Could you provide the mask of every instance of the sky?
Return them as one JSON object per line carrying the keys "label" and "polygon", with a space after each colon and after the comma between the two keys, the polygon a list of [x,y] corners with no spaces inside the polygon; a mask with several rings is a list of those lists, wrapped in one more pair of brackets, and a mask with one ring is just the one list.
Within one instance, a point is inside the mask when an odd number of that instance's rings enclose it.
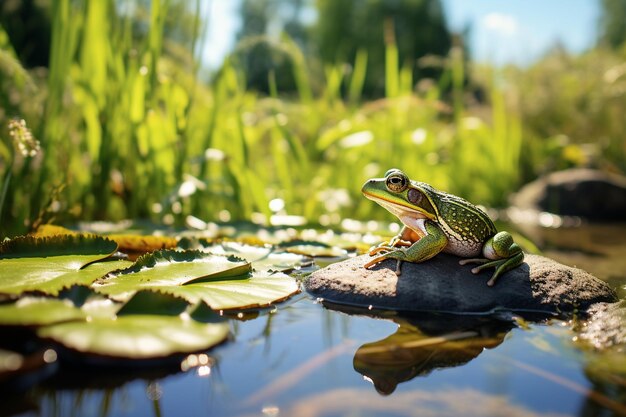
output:
{"label": "sky", "polygon": [[[580,52],[593,45],[596,37],[596,31],[599,14],[599,0],[442,0],[450,28],[455,31],[460,31],[469,25],[471,29],[469,43],[473,60],[501,65],[511,63],[522,65],[530,64],[558,42],[571,52]],[[227,53],[233,48],[240,23],[238,16],[239,0],[213,0],[201,3],[206,7],[205,13],[209,18],[203,61],[210,68],[218,67]]]}
{"label": "sky", "polygon": [[514,63],[521,65],[530,64],[558,42],[571,52],[580,52],[594,45],[597,34],[597,24],[599,17],[599,0],[443,0],[447,18],[451,29],[459,32],[469,23],[471,27],[471,33],[469,41],[472,57],[480,61],[498,64]]}

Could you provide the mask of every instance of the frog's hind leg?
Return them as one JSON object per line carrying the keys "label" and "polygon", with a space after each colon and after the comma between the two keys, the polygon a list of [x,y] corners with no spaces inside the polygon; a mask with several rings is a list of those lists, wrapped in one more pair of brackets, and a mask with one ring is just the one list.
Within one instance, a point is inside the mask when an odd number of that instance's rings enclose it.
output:
{"label": "frog's hind leg", "polygon": [[493,286],[498,278],[506,272],[522,264],[524,256],[523,252],[519,246],[513,242],[511,235],[507,232],[500,232],[486,242],[483,251],[484,258],[480,258],[464,259],[458,262],[461,266],[471,263],[479,264],[480,265],[471,269],[472,273],[476,274],[485,269],[490,268],[495,268],[495,272],[487,283],[488,286]]}
{"label": "frog's hind leg", "polygon": [[506,272],[520,265],[523,261],[524,254],[521,252],[509,258],[494,260],[490,260],[485,258],[471,259],[466,259],[459,262],[459,264],[464,265],[470,263],[480,263],[480,265],[471,269],[472,274],[477,274],[485,269],[491,268],[495,268],[495,271],[487,283],[488,286],[493,286],[499,277]]}

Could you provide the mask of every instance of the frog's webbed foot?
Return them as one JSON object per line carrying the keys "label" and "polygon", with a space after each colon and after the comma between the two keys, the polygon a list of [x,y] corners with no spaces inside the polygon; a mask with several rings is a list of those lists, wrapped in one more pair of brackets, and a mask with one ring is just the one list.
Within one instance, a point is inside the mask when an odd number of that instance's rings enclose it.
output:
{"label": "frog's webbed foot", "polygon": [[401,247],[408,247],[412,245],[410,244],[412,243],[400,240],[396,242],[393,242],[393,244],[387,244],[386,242],[382,244],[371,249],[368,254],[371,256],[373,256],[379,253],[384,252],[389,252]]}
{"label": "frog's webbed foot", "polygon": [[459,261],[460,266],[472,263],[480,264],[472,269],[471,272],[476,274],[485,269],[491,268],[495,268],[493,275],[487,283],[488,286],[493,286],[498,278],[506,272],[522,264],[524,255],[521,249],[513,240],[512,236],[507,232],[499,232],[485,243],[483,250],[483,254],[486,258],[480,258],[466,259]]}
{"label": "frog's webbed foot", "polygon": [[495,271],[487,283],[488,286],[493,286],[499,277],[506,272],[520,265],[523,261],[523,253],[521,252],[509,258],[495,260],[491,260],[484,258],[463,260],[459,262],[462,266],[469,263],[480,263],[480,265],[471,269],[472,274],[477,274],[485,269],[491,268],[495,268]]}
{"label": "frog's webbed foot", "polygon": [[389,252],[394,250],[400,247],[409,247],[413,243],[403,240],[402,240],[400,236],[396,236],[388,242],[383,242],[377,246],[370,249],[369,253],[370,257],[382,252]]}
{"label": "frog's webbed foot", "polygon": [[398,249],[389,251],[370,260],[364,264],[364,268],[368,269],[377,264],[387,259],[395,259],[397,260],[395,272],[396,275],[401,275],[401,265],[404,260],[406,260],[406,255],[404,249]]}

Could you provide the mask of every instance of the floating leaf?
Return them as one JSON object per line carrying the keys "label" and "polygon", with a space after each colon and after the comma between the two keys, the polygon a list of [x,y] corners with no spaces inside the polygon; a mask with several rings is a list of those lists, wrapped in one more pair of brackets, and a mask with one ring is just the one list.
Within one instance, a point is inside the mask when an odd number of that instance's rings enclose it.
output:
{"label": "floating leaf", "polygon": [[109,319],[95,319],[90,322],[71,322],[40,328],[38,332],[39,337],[51,339],[71,349],[84,353],[110,357],[136,359],[146,359],[157,358],[179,353],[188,353],[207,349],[224,341],[228,334],[228,326],[224,324],[204,324],[177,316],[129,315],[123,315],[113,320]]}
{"label": "floating leaf", "polygon": [[75,236],[65,235],[56,237],[42,238],[28,236],[11,239],[0,244],[0,293],[18,295],[24,292],[40,292],[50,295],[57,295],[59,291],[75,284],[89,284],[98,278],[111,271],[128,265],[125,261],[107,262],[92,265],[88,268],[84,267],[108,257],[116,251],[118,245],[110,240],[95,236],[79,235]]}
{"label": "floating leaf", "polygon": [[202,301],[215,310],[241,309],[266,307],[273,303],[282,301],[299,291],[299,287],[294,278],[282,273],[271,274],[266,272],[253,273],[251,278],[236,280],[227,280],[198,283],[182,286],[173,286],[153,288],[155,290],[183,298],[192,304]]}
{"label": "floating leaf", "polygon": [[118,301],[127,301],[138,290],[148,290],[181,298],[192,304],[203,301],[213,309],[222,310],[226,309],[263,307],[282,300],[299,291],[298,285],[294,279],[282,273],[256,272],[250,276],[250,264],[236,257],[216,255],[194,251],[177,252],[173,251],[161,251],[141,258],[130,268],[113,274],[94,284],[93,288],[100,293],[105,294]]}
{"label": "floating leaf", "polygon": [[126,253],[130,252],[143,253],[164,249],[168,249],[175,248],[177,244],[176,238],[164,236],[141,235],[123,234],[113,234],[105,236],[108,238],[117,242],[119,246],[119,250]]}
{"label": "floating leaf", "polygon": [[0,305],[0,325],[13,326],[38,326],[73,320],[84,320],[86,316],[85,312],[76,306],[69,300],[54,299],[39,297],[24,297],[13,303]]}
{"label": "floating leaf", "polygon": [[39,226],[33,235],[39,237],[48,237],[60,235],[77,235],[80,233],[61,226],[50,224],[44,224]]}
{"label": "floating leaf", "polygon": [[[168,249],[176,247],[177,243],[177,239],[172,237],[134,234],[109,234],[104,237],[117,242],[120,252],[143,253],[164,249]],[[84,233],[71,230],[60,226],[52,225],[42,225],[36,231],[35,236],[79,235]]]}
{"label": "floating leaf", "polygon": [[270,246],[259,246],[244,244],[236,242],[223,242],[216,244],[203,246],[202,251],[214,254],[227,255],[233,255],[243,259],[251,263],[254,270],[259,271],[270,271],[289,272],[296,268],[310,265],[313,260],[300,254],[286,252],[279,248]]}
{"label": "floating leaf", "polygon": [[174,316],[178,315],[185,311],[188,306],[187,301],[169,295],[155,292],[142,290],[137,292],[117,313],[118,315],[141,314],[169,315]]}
{"label": "floating leaf", "polygon": [[182,251],[164,250],[145,255],[138,259],[131,267],[108,276],[93,286],[96,291],[110,296],[115,299],[126,301],[137,291],[143,289],[158,289],[178,286],[194,282],[202,281],[232,279],[245,279],[251,270],[250,264],[238,258],[213,255],[197,251]]}

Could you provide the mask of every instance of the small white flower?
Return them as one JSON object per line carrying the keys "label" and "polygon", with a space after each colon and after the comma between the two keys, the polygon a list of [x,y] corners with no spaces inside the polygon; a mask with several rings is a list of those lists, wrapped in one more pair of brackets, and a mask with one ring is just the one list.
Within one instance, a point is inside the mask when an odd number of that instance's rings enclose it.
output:
{"label": "small white flower", "polygon": [[26,125],[26,120],[14,118],[9,121],[8,125],[9,133],[17,150],[25,157],[34,157],[40,152],[40,145],[39,141],[35,139],[30,130]]}

